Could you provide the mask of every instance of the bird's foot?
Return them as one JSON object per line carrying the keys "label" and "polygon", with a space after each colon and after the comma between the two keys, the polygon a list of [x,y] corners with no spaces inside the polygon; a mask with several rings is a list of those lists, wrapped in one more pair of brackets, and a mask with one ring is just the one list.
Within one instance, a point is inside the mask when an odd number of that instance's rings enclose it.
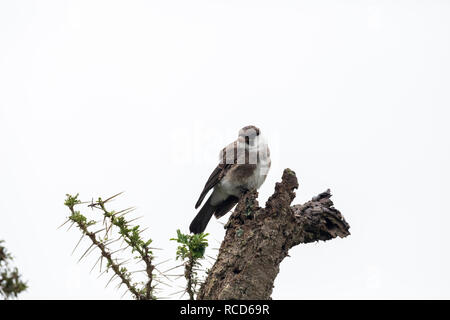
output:
{"label": "bird's foot", "polygon": [[239,190],[241,194],[241,196],[244,196],[248,191],[249,193],[249,189],[248,189],[245,187],[241,186],[240,188],[239,186]]}

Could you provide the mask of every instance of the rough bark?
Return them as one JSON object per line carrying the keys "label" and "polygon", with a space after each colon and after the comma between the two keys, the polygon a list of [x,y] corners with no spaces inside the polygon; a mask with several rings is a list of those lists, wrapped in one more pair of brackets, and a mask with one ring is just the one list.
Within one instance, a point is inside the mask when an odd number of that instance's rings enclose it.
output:
{"label": "rough bark", "polygon": [[289,249],[299,244],[332,239],[336,237],[345,237],[349,235],[349,226],[338,210],[333,207],[330,190],[325,191],[304,204],[291,206],[298,183],[295,173],[289,169],[284,169],[282,181],[276,184],[274,193],[268,200],[264,208],[259,207],[256,191],[248,192],[239,202],[225,227],[227,231],[221,246],[217,260],[208,273],[206,280],[201,287],[197,299],[270,299],[274,281],[279,271],[279,266],[281,262],[288,254]]}

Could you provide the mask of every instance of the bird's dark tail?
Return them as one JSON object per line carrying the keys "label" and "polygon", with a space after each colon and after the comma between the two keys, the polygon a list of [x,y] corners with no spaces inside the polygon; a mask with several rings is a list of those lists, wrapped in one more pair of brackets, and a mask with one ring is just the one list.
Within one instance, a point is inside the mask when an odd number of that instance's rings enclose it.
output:
{"label": "bird's dark tail", "polygon": [[191,233],[198,234],[204,231],[205,230],[208,223],[214,213],[216,209],[216,207],[210,204],[210,198],[208,198],[208,199],[203,206],[191,223],[189,228]]}

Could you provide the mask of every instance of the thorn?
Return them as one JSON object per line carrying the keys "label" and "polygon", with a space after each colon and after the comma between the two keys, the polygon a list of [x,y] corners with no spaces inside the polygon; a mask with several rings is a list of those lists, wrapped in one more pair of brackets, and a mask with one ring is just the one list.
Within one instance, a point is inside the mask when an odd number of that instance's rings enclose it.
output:
{"label": "thorn", "polygon": [[95,249],[96,247],[97,249],[97,246],[93,246],[91,250],[87,253],[85,257],[86,257],[92,253]]}
{"label": "thorn", "polygon": [[163,282],[155,278],[152,280],[154,281],[167,286],[169,287],[173,287],[171,285]]}
{"label": "thorn", "polygon": [[108,271],[107,267],[103,272],[101,272],[99,276],[97,278],[97,279],[101,277],[100,276],[101,276],[107,272]]}
{"label": "thorn", "polygon": [[73,220],[69,227],[66,231],[67,233],[75,223]]}
{"label": "thorn", "polygon": [[139,235],[149,229],[148,228],[148,227],[145,228],[139,231]]}
{"label": "thorn", "polygon": [[100,256],[96,261],[92,268],[91,269],[89,273],[92,273],[93,270],[100,260],[101,260],[102,256],[100,254]]}
{"label": "thorn", "polygon": [[116,194],[107,199],[102,201],[104,203],[105,203],[118,196],[124,193],[124,191],[121,192]]}
{"label": "thorn", "polygon": [[105,289],[114,278],[115,277],[118,275],[114,274],[113,275],[107,283],[105,287]]}
{"label": "thorn", "polygon": [[122,299],[129,290],[130,289],[126,288],[125,292],[122,294],[121,299]]}
{"label": "thorn", "polygon": [[129,272],[132,274],[140,272],[146,272],[146,269],[142,269],[144,270],[139,270]]}
{"label": "thorn", "polygon": [[108,226],[110,227],[107,227],[105,234],[105,236],[107,236],[109,231],[113,229],[112,228],[113,224],[112,223]]}
{"label": "thorn", "polygon": [[165,273],[172,270],[185,265],[183,264],[185,263],[183,263],[179,265],[164,271],[162,272]]}
{"label": "thorn", "polygon": [[185,291],[187,289],[183,289],[183,290],[178,291],[171,294],[169,295],[172,296],[178,294]]}
{"label": "thorn", "polygon": [[119,216],[122,216],[126,214],[135,210],[136,210],[136,207],[130,207],[128,208],[127,208],[115,213],[114,216],[121,214],[123,214]]}
{"label": "thorn", "polygon": [[132,222],[139,219],[143,218],[145,216],[140,216],[138,217],[133,219],[129,221],[127,221],[126,225],[132,224],[130,223]]}
{"label": "thorn", "polygon": [[155,267],[154,268],[155,270],[168,280],[172,282],[173,281],[169,278],[159,270]]}
{"label": "thorn", "polygon": [[126,250],[127,248],[126,246],[125,248],[121,248],[113,252],[111,252],[111,256],[112,255],[120,251]]}
{"label": "thorn", "polygon": [[165,260],[154,265],[154,267],[158,266],[162,264],[172,260],[173,259],[169,259]]}
{"label": "thorn", "polygon": [[183,292],[183,293],[179,298],[179,300],[182,298],[187,291],[187,290],[186,288]]}
{"label": "thorn", "polygon": [[94,208],[99,209],[101,209],[101,207],[99,207],[99,203],[97,202],[93,202],[93,197],[91,201],[91,203],[87,206],[89,207],[93,210]]}
{"label": "thorn", "polygon": [[93,242],[83,254],[78,261],[79,263],[81,260],[86,254],[94,245],[94,244]]}
{"label": "thorn", "polygon": [[72,256],[78,246],[81,242],[85,235],[86,234],[82,234],[81,238],[79,240],[73,250],[71,254]]}
{"label": "thorn", "polygon": [[118,264],[118,266],[126,265],[131,259],[131,258],[128,259]]}
{"label": "thorn", "polygon": [[57,230],[61,228],[63,226],[68,222],[71,220],[69,219],[68,218],[65,222],[58,227],[57,226]]}
{"label": "thorn", "polygon": [[97,231],[93,232],[94,235],[106,229],[107,228],[103,228]]}
{"label": "thorn", "polygon": [[120,240],[122,237],[121,235],[119,238],[115,239],[109,240],[106,242],[104,244],[105,247],[108,246],[113,243]]}

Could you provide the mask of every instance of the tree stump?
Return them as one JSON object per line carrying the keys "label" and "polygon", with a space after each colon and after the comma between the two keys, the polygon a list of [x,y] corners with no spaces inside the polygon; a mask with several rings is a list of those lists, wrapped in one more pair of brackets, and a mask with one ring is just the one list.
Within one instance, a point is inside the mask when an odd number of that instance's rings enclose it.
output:
{"label": "tree stump", "polygon": [[279,271],[279,266],[281,262],[288,254],[289,249],[301,243],[308,243],[321,240],[325,241],[338,237],[342,238],[349,235],[349,226],[339,211],[333,207],[330,190],[324,192],[302,205],[290,205],[296,196],[294,190],[298,188],[296,173],[289,169],[285,169],[282,176],[282,181],[275,184],[275,191],[266,203],[265,208],[260,208],[257,199],[258,191],[250,191],[240,200],[225,226],[227,230],[216,261],[209,271],[206,279],[199,291],[197,299],[204,300],[212,299],[216,300],[229,299],[237,300],[252,299],[271,299],[274,281]]}

